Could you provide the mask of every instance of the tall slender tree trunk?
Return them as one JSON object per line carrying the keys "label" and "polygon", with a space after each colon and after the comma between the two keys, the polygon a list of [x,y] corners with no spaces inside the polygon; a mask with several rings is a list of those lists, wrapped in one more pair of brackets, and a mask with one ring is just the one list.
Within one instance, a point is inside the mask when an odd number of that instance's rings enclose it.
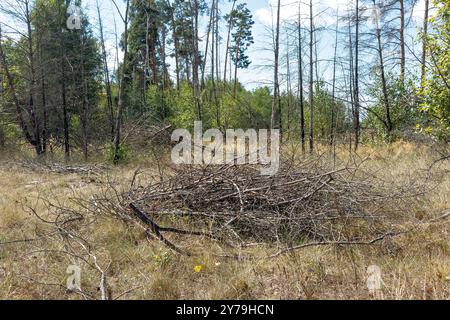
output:
{"label": "tall slender tree trunk", "polygon": [[355,107],[354,114],[354,123],[355,145],[355,151],[359,148],[360,132],[360,99],[359,94],[360,96],[359,89],[359,42],[360,34],[359,30],[360,24],[360,19],[359,0],[356,0],[355,18],[356,20],[355,43],[355,62],[354,69],[355,76],[354,87],[354,103]]}
{"label": "tall slender tree trunk", "polygon": [[305,141],[305,127],[304,106],[304,102],[303,79],[303,68],[302,45],[301,22],[301,4],[299,1],[298,27],[298,75],[299,79],[298,80],[298,90],[300,109],[300,133],[301,139],[302,151],[304,154],[306,150]]}
{"label": "tall slender tree trunk", "polygon": [[83,98],[82,99],[81,117],[82,149],[85,162],[88,160],[88,111],[89,105],[87,87],[86,79],[85,74],[85,62],[84,51],[85,47],[84,34],[83,30],[80,31],[81,52],[81,56],[80,63],[81,71],[82,93]]}
{"label": "tall slender tree trunk", "polygon": [[236,60],[234,66],[234,82],[233,97],[236,98],[237,96],[237,91],[238,81],[237,77],[238,69],[239,57],[239,53],[241,41],[241,30],[239,30],[239,34],[236,45],[235,54],[235,58]]}
{"label": "tall slender tree trunk", "polygon": [[70,160],[70,145],[69,138],[70,140],[69,125],[69,119],[67,103],[66,81],[65,64],[66,56],[65,41],[65,37],[62,29],[64,25],[65,19],[64,20],[65,15],[62,11],[65,7],[64,0],[60,0],[59,3],[60,33],[59,31],[60,43],[60,66],[61,88],[61,96],[63,116],[63,124],[64,146],[64,150],[66,162]]}
{"label": "tall slender tree trunk", "polygon": [[213,0],[213,24],[211,50],[211,77],[214,100],[216,108],[215,117],[216,115],[216,125],[219,129],[221,127],[220,114],[220,103],[218,97],[217,89],[216,84],[216,77],[219,82],[218,74],[216,74],[216,66],[219,67],[219,64],[217,64],[218,58],[217,60],[218,54],[218,18],[219,20],[218,11],[218,0]]}
{"label": "tall slender tree trunk", "polygon": [[40,53],[40,57],[41,89],[41,96],[43,112],[43,119],[42,142],[42,147],[43,153],[47,153],[48,133],[48,112],[47,108],[46,85],[46,81],[44,69],[43,65],[44,61],[43,51],[42,46],[42,44],[39,45]]}
{"label": "tall slender tree trunk", "polygon": [[[206,64],[209,48],[211,32],[214,32],[213,27],[214,29],[213,22],[215,14],[215,0],[212,0],[211,5],[210,14],[207,32],[206,38],[205,53],[205,60],[202,66],[201,84],[201,88],[204,89],[205,87],[205,80]],[[211,42],[212,43],[212,47],[214,47],[214,35]],[[214,48],[212,48],[213,52]]]}
{"label": "tall slender tree trunk", "polygon": [[380,66],[381,79],[382,83],[383,97],[385,107],[386,119],[386,123],[385,123],[387,131],[389,143],[391,140],[393,126],[392,128],[391,114],[387,85],[386,80],[383,51],[381,35],[381,27],[378,27],[376,33],[378,47],[378,51]]}
{"label": "tall slender tree trunk", "polygon": [[170,16],[172,27],[172,38],[174,45],[175,66],[176,78],[176,83],[177,91],[181,90],[180,89],[180,75],[179,54],[179,40],[178,35],[176,31],[176,24],[175,20],[174,9],[169,0],[166,1],[166,2],[170,12]]}
{"label": "tall slender tree trunk", "polygon": [[33,133],[34,137],[36,154],[39,156],[43,153],[42,146],[40,127],[38,116],[35,104],[36,97],[35,93],[36,87],[36,76],[35,61],[33,40],[32,25],[32,19],[29,4],[30,4],[30,0],[25,0],[25,15],[27,27],[28,59],[30,71],[29,86],[29,100],[28,111],[30,118],[31,125],[33,129]]}
{"label": "tall slender tree trunk", "polygon": [[426,68],[427,46],[428,29],[429,7],[429,0],[425,0],[425,10],[424,17],[422,46],[422,50],[421,69],[421,91],[423,91],[425,85],[426,77]]}
{"label": "tall slender tree trunk", "polygon": [[[353,119],[353,123],[354,123],[355,116],[354,89],[354,74],[355,76],[354,69],[353,48],[352,30],[351,25],[351,19],[349,18],[348,30],[349,48],[349,90],[351,114]],[[352,135],[349,131],[348,138],[349,136],[349,151],[351,154],[352,148]]]}
{"label": "tall slender tree trunk", "polygon": [[336,106],[336,96],[335,92],[336,88],[336,73],[337,57],[338,39],[339,17],[338,12],[337,14],[336,22],[335,37],[335,43],[333,63],[333,73],[332,94],[331,119],[330,128],[330,144],[332,147],[335,143],[335,132],[336,128],[335,128]]}
{"label": "tall slender tree trunk", "polygon": [[189,0],[190,9],[191,13],[191,24],[193,31],[192,43],[193,49],[193,57],[192,61],[193,69],[193,89],[195,104],[195,108],[198,122],[203,120],[202,111],[200,98],[199,75],[199,68],[200,64],[199,57],[199,44],[198,31],[199,9],[199,5],[198,0]]}
{"label": "tall slender tree trunk", "polygon": [[291,121],[292,109],[292,89],[291,85],[290,66],[290,55],[289,48],[290,50],[289,36],[287,32],[286,41],[286,70],[287,74],[286,76],[287,84],[286,82],[287,96],[287,117],[286,121],[287,129],[287,136],[286,138],[288,142],[290,139]]}
{"label": "tall slender tree trunk", "polygon": [[219,10],[220,0],[216,0],[215,11],[215,53],[216,69],[216,78],[219,83],[221,78],[220,75],[221,72],[220,67],[221,67],[220,60],[220,36],[219,23],[221,16],[220,18]]}
{"label": "tall slender tree trunk", "polygon": [[406,63],[406,59],[405,38],[405,5],[404,0],[400,0],[400,44],[401,64],[400,69],[401,67],[400,75],[401,83],[404,89],[405,83]]}
{"label": "tall slender tree trunk", "polygon": [[228,24],[228,28],[227,39],[225,56],[224,71],[224,83],[226,83],[227,79],[227,68],[228,64],[229,50],[231,38],[231,31],[233,27],[232,19],[231,17],[231,13],[234,11],[237,0],[233,0],[233,3],[232,8],[230,14],[230,18]]}
{"label": "tall slender tree trunk", "polygon": [[279,59],[280,30],[280,20],[281,2],[282,1],[278,0],[277,9],[277,18],[275,34],[274,67],[274,91],[273,95],[271,127],[273,129],[277,128],[280,129],[280,134],[282,130],[281,121],[281,116],[279,102]]}
{"label": "tall slender tree trunk", "polygon": [[104,78],[106,91],[106,98],[108,115],[110,127],[110,135],[111,143],[114,139],[114,113],[112,95],[111,85],[107,58],[107,54],[105,46],[102,18],[100,12],[100,8],[98,0],[96,0],[98,19],[99,21],[100,37],[102,53],[102,58],[104,74]]}
{"label": "tall slender tree trunk", "polygon": [[314,150],[314,65],[313,58],[314,36],[314,30],[313,7],[313,2],[314,1],[310,0],[310,41],[309,45],[310,65],[310,70],[309,93],[309,105],[310,109],[309,120],[309,145],[311,154]]}
{"label": "tall slender tree trunk", "polygon": [[123,63],[119,83],[119,88],[118,101],[116,121],[115,127],[114,144],[114,163],[118,163],[121,159],[120,149],[121,145],[121,130],[122,118],[124,107],[125,82],[125,78],[127,70],[128,54],[128,19],[129,14],[130,0],[127,0],[126,4],[126,8],[125,15],[123,19],[124,25],[124,29],[123,44],[124,52]]}

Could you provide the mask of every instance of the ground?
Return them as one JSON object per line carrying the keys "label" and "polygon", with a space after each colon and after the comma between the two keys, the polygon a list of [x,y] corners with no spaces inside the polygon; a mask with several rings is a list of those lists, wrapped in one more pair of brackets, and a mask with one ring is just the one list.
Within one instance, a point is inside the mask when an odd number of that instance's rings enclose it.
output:
{"label": "ground", "polygon": [[[82,231],[91,245],[99,266],[104,272],[108,294],[113,299],[450,299],[450,218],[442,218],[450,209],[450,166],[448,162],[433,163],[440,156],[433,148],[401,142],[392,146],[362,147],[357,156],[363,158],[368,157],[367,165],[388,181],[401,181],[406,184],[411,177],[430,177],[425,195],[418,195],[414,202],[413,214],[403,227],[407,232],[372,245],[360,246],[338,246],[332,245],[308,247],[276,258],[265,258],[278,249],[273,246],[258,246],[247,248],[246,252],[260,258],[255,260],[220,258],[218,245],[199,238],[177,236],[170,239],[196,253],[192,257],[181,256],[155,240],[148,240],[142,230],[105,216],[100,216]],[[0,299],[69,299],[100,298],[99,273],[87,264],[82,264],[81,287],[83,294],[66,290],[67,267],[77,259],[64,253],[66,249],[61,244],[49,241],[45,236],[49,229],[33,213],[33,209],[43,215],[49,208],[39,199],[49,199],[63,207],[70,207],[73,198],[82,197],[87,198],[104,193],[105,180],[119,188],[131,182],[137,167],[141,167],[139,182],[152,180],[160,170],[145,155],[131,163],[103,170],[99,175],[74,173],[65,173],[29,166],[11,156],[1,160],[0,169]],[[369,266],[378,266],[381,271],[382,289],[371,291],[367,288]]]}

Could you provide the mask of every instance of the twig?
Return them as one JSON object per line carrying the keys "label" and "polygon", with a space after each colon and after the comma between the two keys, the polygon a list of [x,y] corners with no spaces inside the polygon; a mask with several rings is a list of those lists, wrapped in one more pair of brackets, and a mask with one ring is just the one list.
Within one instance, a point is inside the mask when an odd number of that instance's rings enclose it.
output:
{"label": "twig", "polygon": [[318,246],[335,245],[343,245],[347,246],[360,245],[372,245],[385,239],[385,238],[397,236],[405,233],[406,232],[401,232],[393,233],[395,232],[390,232],[369,241],[333,241],[313,242],[300,245],[284,249],[277,252],[266,258],[275,258],[290,252],[310,247]]}

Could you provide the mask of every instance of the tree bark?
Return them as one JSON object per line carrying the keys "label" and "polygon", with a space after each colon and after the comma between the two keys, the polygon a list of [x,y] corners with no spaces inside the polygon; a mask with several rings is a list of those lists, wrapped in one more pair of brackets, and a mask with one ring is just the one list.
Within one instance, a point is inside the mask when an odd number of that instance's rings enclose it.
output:
{"label": "tree bark", "polygon": [[355,151],[359,148],[360,132],[360,111],[359,88],[359,40],[360,36],[359,31],[360,18],[359,5],[359,0],[356,0],[356,14],[355,18],[356,20],[355,43],[355,60],[354,71],[355,75],[354,88],[354,103],[355,107],[354,114],[354,123],[355,145]]}
{"label": "tree bark", "polygon": [[282,1],[278,0],[277,9],[277,18],[275,34],[274,67],[274,88],[272,108],[272,118],[271,125],[272,129],[276,129],[276,128],[280,129],[280,134],[282,129],[281,122],[281,116],[279,102],[279,81],[278,77],[279,63],[279,56],[280,20],[281,2]]}
{"label": "tree bark", "polygon": [[97,10],[98,17],[99,21],[100,37],[102,53],[102,59],[104,72],[104,76],[106,92],[106,98],[108,114],[110,124],[110,128],[111,140],[112,142],[114,139],[114,111],[113,107],[112,94],[111,85],[108,66],[107,55],[104,38],[103,28],[103,24],[100,12],[100,8],[97,0],[96,0]]}
{"label": "tree bark", "polygon": [[61,94],[63,117],[64,150],[65,156],[65,160],[68,161],[70,160],[70,144],[69,140],[70,136],[69,131],[69,124],[67,102],[66,82],[65,65],[66,54],[65,47],[65,38],[63,32],[63,26],[65,21],[64,17],[65,15],[60,11],[65,8],[63,0],[60,0],[59,5],[59,12],[60,24],[61,28],[59,33],[60,41],[60,66],[61,88]]}
{"label": "tree bark", "polygon": [[378,27],[376,33],[377,37],[378,51],[380,66],[381,78],[382,82],[383,98],[385,107],[386,119],[386,123],[385,123],[387,131],[389,143],[391,141],[392,131],[392,124],[390,110],[390,106],[387,86],[385,72],[383,52],[381,37],[381,27]]}
{"label": "tree bark", "polygon": [[405,85],[406,62],[405,36],[405,11],[404,0],[400,0],[400,40],[401,58],[400,75],[401,83],[404,88]]}
{"label": "tree bark", "polygon": [[180,77],[179,56],[179,41],[178,36],[176,30],[176,26],[174,13],[174,9],[171,5],[169,0],[166,1],[166,2],[170,12],[170,16],[172,27],[172,38],[174,43],[175,59],[176,82],[177,91],[181,90],[180,89]]}
{"label": "tree bark", "polygon": [[28,0],[25,0],[25,17],[27,26],[27,30],[28,56],[30,72],[29,85],[29,100],[28,111],[33,132],[35,144],[34,145],[36,153],[39,156],[43,154],[41,136],[40,130],[40,126],[36,109],[35,103],[36,97],[35,93],[36,87],[36,79],[35,58],[34,53],[31,14]]}
{"label": "tree bark", "polygon": [[428,28],[429,6],[429,0],[425,0],[425,8],[424,21],[423,30],[422,49],[421,70],[421,91],[423,91],[425,85],[426,77],[426,68],[427,46]]}
{"label": "tree bark", "polygon": [[121,159],[120,151],[121,143],[121,130],[122,116],[124,108],[125,79],[126,74],[127,70],[128,54],[128,17],[130,2],[130,0],[127,0],[126,4],[126,8],[125,15],[123,19],[124,25],[124,36],[123,40],[124,54],[123,63],[119,83],[118,103],[116,121],[115,127],[114,144],[114,163],[118,164]]}
{"label": "tree bark", "polygon": [[306,150],[305,141],[305,128],[304,107],[304,103],[303,80],[303,67],[302,62],[303,64],[302,53],[302,45],[301,22],[301,3],[299,3],[298,26],[298,78],[299,76],[298,83],[298,90],[300,109],[300,133],[301,139],[302,151],[304,154]]}
{"label": "tree bark", "polygon": [[238,0],[233,0],[233,3],[232,8],[230,14],[230,19],[228,25],[228,31],[226,49],[225,55],[224,72],[224,83],[226,83],[227,79],[226,80],[227,74],[228,59],[229,55],[229,49],[231,38],[231,32],[232,28],[233,28],[231,15],[235,8],[236,2]]}
{"label": "tree bark", "polygon": [[313,9],[313,2],[314,1],[310,0],[310,41],[309,46],[310,52],[310,70],[309,93],[309,105],[310,111],[309,118],[310,116],[309,123],[309,141],[310,153],[314,152],[314,82],[314,66],[313,57],[314,35]]}

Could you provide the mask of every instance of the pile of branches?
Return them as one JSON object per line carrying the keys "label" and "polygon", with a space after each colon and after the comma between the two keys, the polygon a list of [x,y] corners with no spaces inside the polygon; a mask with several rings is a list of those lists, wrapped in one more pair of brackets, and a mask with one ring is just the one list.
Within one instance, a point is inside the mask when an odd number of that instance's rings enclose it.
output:
{"label": "pile of branches", "polygon": [[[241,246],[251,243],[278,243],[284,245],[293,245],[306,239],[319,242],[342,241],[361,241],[385,234],[390,234],[392,227],[389,221],[399,222],[406,206],[404,199],[410,199],[415,193],[413,185],[406,188],[387,185],[361,169],[362,163],[342,166],[338,169],[330,167],[318,161],[296,163],[292,162],[284,164],[275,176],[262,176],[258,167],[249,165],[237,166],[232,165],[214,166],[184,166],[176,169],[171,178],[145,186],[134,187],[121,196],[120,207],[124,211],[119,214],[128,219],[133,219],[148,227],[148,231],[176,250],[175,246],[162,237],[164,232],[171,232],[205,236]],[[195,229],[187,231],[175,228],[180,220],[189,221],[188,225]],[[161,228],[160,224],[169,225]]]}

